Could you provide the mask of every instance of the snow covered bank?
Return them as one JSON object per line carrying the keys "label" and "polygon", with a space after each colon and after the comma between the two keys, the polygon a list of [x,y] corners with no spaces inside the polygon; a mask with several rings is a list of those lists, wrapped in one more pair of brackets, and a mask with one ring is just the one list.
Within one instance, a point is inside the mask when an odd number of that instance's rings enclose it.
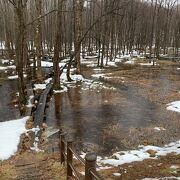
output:
{"label": "snow covered bank", "polygon": [[133,64],[131,65],[135,64],[135,62],[132,58],[132,60],[129,60],[124,63],[126,64]]}
{"label": "snow covered bank", "polygon": [[[138,161],[142,161],[146,159],[154,159],[158,157],[159,156],[164,156],[170,153],[173,153],[180,154],[180,139],[179,141],[170,143],[171,144],[166,145],[163,147],[154,146],[148,145],[149,146],[144,146],[142,145],[138,147],[140,148],[136,150],[122,151],[114,153],[111,157],[107,157],[103,158],[99,156],[98,156],[97,160],[99,168],[100,170],[105,164],[107,169],[110,167],[115,167],[126,163],[130,163]],[[85,157],[85,153],[82,153],[81,157],[83,158]],[[153,152],[153,157],[152,155],[150,152]],[[105,169],[104,167],[103,169]]]}
{"label": "snow covered bank", "polygon": [[32,94],[30,97],[29,95],[28,104],[25,106],[29,108],[33,107],[32,101],[34,97]]}
{"label": "snow covered bank", "polygon": [[34,84],[34,88],[32,89],[36,90],[41,89],[42,90],[46,89],[46,84]]}
{"label": "snow covered bank", "polygon": [[[11,80],[18,79],[18,75],[14,75],[12,76],[8,76],[8,79]],[[24,76],[25,79],[27,76],[27,74],[22,75]]]}
{"label": "snow covered bank", "polygon": [[180,112],[180,101],[175,101],[173,102],[172,102],[168,104],[167,105],[167,110],[175,111],[176,112]]}
{"label": "snow covered bank", "polygon": [[16,66],[14,65],[10,65],[12,66],[0,66],[0,70],[15,69],[16,69]]}
{"label": "snow covered bank", "polygon": [[[116,166],[121,165],[127,163],[133,163],[131,162],[146,160],[144,159],[156,158],[159,156],[164,156],[170,153],[173,153],[180,154],[180,141],[177,141],[164,146],[165,147],[151,146],[152,145],[146,146],[139,146],[139,148],[138,150],[122,151],[118,152],[112,155],[116,158],[104,159],[102,159],[98,162],[101,164],[107,164],[112,166]],[[152,151],[155,153],[155,157],[151,157],[151,154],[147,151]]]}
{"label": "snow covered bank", "polygon": [[[146,63],[140,63],[140,65],[145,66],[153,66],[153,62],[149,63],[150,62]],[[157,65],[156,61],[154,64],[155,65]]]}
{"label": "snow covered bank", "polygon": [[[53,62],[45,61],[41,61],[41,67],[47,67],[45,68],[52,67],[53,67]],[[66,64],[64,62],[60,62],[59,65],[59,67],[62,67]],[[33,67],[33,63],[29,66]]]}
{"label": "snow covered bank", "polygon": [[28,116],[21,119],[8,121],[4,122],[0,122],[0,160],[5,160],[9,158],[16,153],[18,145],[20,141],[20,138],[21,134],[26,132],[27,131],[25,127],[26,122],[29,118]]}

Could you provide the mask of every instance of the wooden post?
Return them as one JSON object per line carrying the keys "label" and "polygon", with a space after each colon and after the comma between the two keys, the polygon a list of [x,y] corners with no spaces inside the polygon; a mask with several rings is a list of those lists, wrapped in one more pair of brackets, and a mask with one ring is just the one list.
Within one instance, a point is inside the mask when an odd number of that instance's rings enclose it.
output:
{"label": "wooden post", "polygon": [[65,158],[63,153],[65,153],[65,145],[64,141],[65,137],[65,133],[61,133],[63,134],[60,134],[60,149],[61,147],[60,153],[61,159],[61,163],[64,163],[65,162]]}
{"label": "wooden post", "polygon": [[71,150],[69,149],[72,148],[72,143],[73,143],[72,139],[69,139],[67,142],[67,178],[70,177],[72,177],[73,173],[72,175],[72,168],[71,167],[73,159],[73,155]]}
{"label": "wooden post", "polygon": [[93,177],[91,173],[90,174],[90,170],[94,169],[95,171],[96,169],[96,162],[97,156],[93,153],[88,153],[87,155],[86,153],[85,160],[85,180],[93,180]]}

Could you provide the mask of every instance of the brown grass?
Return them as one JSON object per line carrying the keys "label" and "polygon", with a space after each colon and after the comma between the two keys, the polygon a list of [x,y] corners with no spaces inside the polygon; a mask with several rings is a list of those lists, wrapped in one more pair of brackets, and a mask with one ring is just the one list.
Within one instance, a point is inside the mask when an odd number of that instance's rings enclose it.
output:
{"label": "brown grass", "polygon": [[[141,162],[136,162],[129,164],[125,164],[114,168],[101,171],[100,172],[104,179],[109,180],[117,180],[115,179],[122,180],[139,180],[145,178],[153,178],[170,177],[172,176],[179,177],[180,175],[180,155],[169,154],[169,155],[162,157],[159,158],[155,160],[149,159],[150,160],[145,160]],[[122,175],[118,177],[113,176],[113,173],[119,173]],[[179,168],[175,169],[172,169],[171,166],[174,165],[179,166]]]}

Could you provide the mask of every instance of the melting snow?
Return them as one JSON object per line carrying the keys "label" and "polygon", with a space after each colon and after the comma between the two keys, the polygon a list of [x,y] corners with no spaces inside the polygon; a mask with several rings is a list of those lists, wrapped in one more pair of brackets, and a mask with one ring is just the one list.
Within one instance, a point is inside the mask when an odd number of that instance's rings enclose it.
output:
{"label": "melting snow", "polygon": [[175,180],[180,180],[180,177],[176,177],[172,176],[173,177],[168,177],[154,178],[145,178],[141,180],[172,180],[170,179]]}
{"label": "melting snow", "polygon": [[143,161],[141,160],[152,158],[148,152],[146,151],[151,150],[158,152],[156,154],[156,158],[159,156],[164,156],[170,153],[173,153],[180,154],[180,141],[177,141],[164,146],[165,147],[149,146],[138,146],[141,148],[137,150],[124,151],[118,152],[112,155],[116,157],[116,159],[101,159],[99,162],[99,163],[113,165],[111,166],[116,166],[121,165],[126,163],[130,163],[136,161]]}
{"label": "melting snow", "polygon": [[68,91],[67,87],[66,87],[62,85],[61,84],[61,89],[59,90],[54,90],[52,91],[56,94],[59,93],[67,92]]}
{"label": "melting snow", "polygon": [[[140,63],[140,65],[145,66],[152,66],[153,64],[153,62],[149,63]],[[154,65],[157,65],[155,61]]]}
{"label": "melting snow", "polygon": [[134,64],[135,63],[134,60],[128,60],[130,61],[126,61],[125,64]]}
{"label": "melting snow", "polygon": [[16,66],[14,65],[10,65],[12,66],[0,66],[0,70],[15,69],[16,69]]}
{"label": "melting snow", "polygon": [[172,102],[168,104],[167,105],[167,110],[175,111],[176,112],[180,112],[180,101],[175,101],[173,102]]}
{"label": "melting snow", "polygon": [[154,127],[154,130],[160,131],[163,130],[167,130],[165,128],[161,127]]}
{"label": "melting snow", "polygon": [[[18,79],[18,75],[13,75],[15,76],[8,76],[8,79],[11,80]],[[27,75],[25,74],[22,76],[27,77]]]}
{"label": "melting snow", "polygon": [[121,176],[121,174],[119,173],[113,173],[114,176]]}
{"label": "melting snow", "polygon": [[[41,67],[53,67],[53,62],[43,61],[41,61]],[[60,62],[59,65],[59,67],[62,67],[66,64],[64,62]],[[33,66],[33,62],[30,66],[32,67]]]}
{"label": "melting snow", "polygon": [[[138,150],[122,151],[115,153],[112,155],[116,158],[107,158],[107,157],[103,159],[102,157],[98,156],[97,161],[99,166],[105,165],[114,166],[118,166],[127,163],[131,163],[137,161],[142,161],[146,159],[153,159],[158,157],[159,156],[164,156],[170,153],[173,153],[180,154],[180,139],[179,141],[170,143],[170,144],[163,146],[165,147],[151,146],[152,145],[146,146],[139,146],[139,148]],[[155,157],[150,157],[150,154],[146,151],[151,150],[152,150],[156,152]],[[85,153],[82,153],[81,157],[83,158],[85,157]]]}
{"label": "melting snow", "polygon": [[29,95],[28,104],[25,106],[29,108],[33,107],[32,100],[34,97],[32,94],[30,97]]}
{"label": "melting snow", "polygon": [[34,84],[35,88],[34,86],[34,90],[41,89],[42,90],[46,89],[46,84]]}
{"label": "melting snow", "polygon": [[26,130],[25,126],[26,122],[29,118],[28,116],[17,120],[13,120],[4,122],[0,122],[0,160],[4,160],[9,158],[16,153],[18,145],[20,141],[20,138],[21,134],[26,132]]}

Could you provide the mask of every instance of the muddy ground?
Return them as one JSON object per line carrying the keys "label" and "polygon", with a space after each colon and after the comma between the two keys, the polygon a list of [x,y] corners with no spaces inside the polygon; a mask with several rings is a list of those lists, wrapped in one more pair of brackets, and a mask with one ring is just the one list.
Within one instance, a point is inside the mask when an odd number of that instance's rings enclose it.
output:
{"label": "muddy ground", "polygon": [[[103,78],[98,79],[98,81],[102,82],[106,85],[115,87],[118,91],[114,91],[107,89],[98,90],[102,93],[102,98],[106,98],[106,101],[101,101],[100,104],[102,105],[115,107],[119,104],[123,104],[123,108],[132,107],[132,103],[129,99],[134,98],[133,104],[142,100],[148,104],[147,112],[144,113],[150,117],[144,125],[139,127],[140,122],[135,126],[128,126],[128,128],[124,128],[121,123],[115,121],[112,123],[106,123],[103,127],[99,135],[100,141],[103,139],[102,144],[104,143],[103,147],[112,148],[109,152],[105,151],[99,151],[99,145],[97,148],[92,147],[91,150],[96,150],[102,153],[104,152],[110,154],[119,150],[132,149],[137,148],[138,144],[150,145],[148,144],[162,146],[170,142],[175,141],[180,139],[180,114],[166,110],[166,104],[180,99],[180,82],[179,84],[180,72],[176,69],[179,65],[178,63],[165,61],[159,61],[160,66],[150,67],[144,67],[137,65],[128,65],[116,68],[107,68],[105,73],[112,73]],[[49,150],[47,141],[43,147],[44,147],[45,152],[36,153],[31,151],[24,152],[13,157],[9,160],[0,162],[0,174],[2,180],[9,179],[61,179],[65,179],[65,172],[64,167],[60,164],[59,153],[50,153],[46,151]],[[134,180],[137,179],[161,177],[168,177],[173,176],[180,177],[180,156],[172,154],[155,160],[145,160],[141,162],[135,162],[130,164],[126,164],[108,170],[100,171],[100,174],[106,179]],[[167,130],[155,131],[153,127],[161,127]],[[140,107],[144,105],[142,104],[133,110],[136,112],[141,112]],[[81,172],[84,169],[76,162],[76,166]],[[84,74],[87,78],[93,73],[89,71]],[[78,105],[78,101],[72,102],[71,107]],[[92,97],[94,96],[93,91],[87,91]],[[63,128],[67,130],[66,124],[62,123]],[[108,142],[113,142],[113,146],[108,146]],[[119,173],[121,176],[114,176],[113,173]],[[85,105],[88,105],[89,101],[85,101]],[[90,102],[92,106],[95,106],[94,102]],[[76,97],[72,94],[72,100]],[[72,131],[76,132],[76,129],[70,129]],[[120,144],[120,145],[116,147],[115,143]],[[125,91],[129,93],[124,96]],[[93,120],[97,123],[97,118]],[[140,117],[139,116],[133,118],[137,119]]]}

